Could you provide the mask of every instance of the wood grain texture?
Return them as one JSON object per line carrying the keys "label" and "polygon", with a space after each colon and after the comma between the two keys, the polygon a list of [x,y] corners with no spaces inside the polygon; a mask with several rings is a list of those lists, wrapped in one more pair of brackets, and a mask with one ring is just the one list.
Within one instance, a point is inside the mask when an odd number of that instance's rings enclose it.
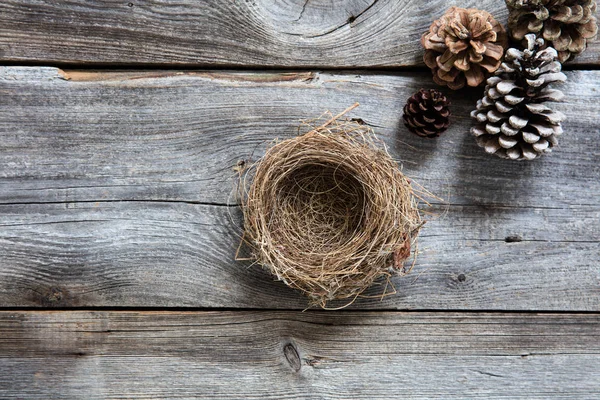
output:
{"label": "wood grain texture", "polygon": [[[0,304],[5,306],[80,307],[91,306],[216,307],[281,308],[305,309],[306,300],[271,277],[259,267],[234,261],[241,230],[241,211],[223,207],[176,203],[130,202],[80,203],[0,206]],[[573,210],[534,209],[451,207],[445,217],[429,223],[423,231],[420,241],[421,253],[412,274],[392,281],[398,293],[380,300],[384,282],[367,292],[371,299],[361,299],[353,306],[365,308],[570,310],[599,310],[598,282],[598,256],[600,248],[597,226],[579,221],[598,221],[598,211],[585,208]],[[505,237],[520,236],[523,242],[505,243]]]}
{"label": "wood grain texture", "polygon": [[[241,212],[236,208],[178,203],[142,202],[79,203],[0,206],[0,306],[67,307],[227,307],[304,309],[307,303],[304,298],[271,277],[259,267],[234,260],[241,230]],[[451,207],[444,217],[428,223],[422,232],[417,263],[410,275],[394,278],[387,288],[388,294],[394,286],[398,293],[381,300],[386,281],[372,288],[352,307],[373,309],[558,310],[600,310],[598,255],[600,251],[597,209],[584,208],[573,210],[522,208],[485,208]],[[522,242],[506,242],[506,237],[522,237]]]}
{"label": "wood grain texture", "polygon": [[427,73],[412,73],[399,75],[377,74],[189,72],[164,71],[92,72],[63,71],[52,68],[2,67],[0,72],[0,165],[7,166],[0,171],[0,203],[62,202],[125,200],[160,200],[223,204],[236,201],[231,197],[235,184],[234,166],[241,160],[256,160],[275,138],[285,139],[295,135],[300,120],[320,116],[326,109],[337,113],[357,101],[362,105],[347,116],[361,119],[372,127],[388,145],[390,153],[402,162],[404,171],[432,192],[453,204],[487,206],[562,208],[585,206],[598,207],[600,164],[600,122],[597,117],[600,94],[597,89],[600,71],[568,72],[569,82],[563,86],[567,101],[554,106],[569,115],[559,147],[552,155],[530,163],[511,162],[491,157],[478,147],[469,133],[472,121],[469,115],[482,91],[451,93],[453,124],[440,140],[424,140],[409,133],[401,122],[402,108],[407,98],[426,81]]}
{"label": "wood grain texture", "polygon": [[[258,0],[215,1],[207,0],[183,0],[175,2],[160,0],[74,0],[57,2],[45,0],[3,0],[0,4],[0,61],[59,63],[92,63],[96,64],[226,66],[339,68],[356,67],[397,67],[422,65],[422,51],[419,40],[424,31],[451,6],[474,7],[489,11],[502,23],[506,23],[507,11],[502,0],[433,1],[407,0],[288,0],[284,1]],[[598,64],[600,60],[600,45],[593,41],[588,51],[575,60],[575,64]]]}
{"label": "wood grain texture", "polygon": [[[99,73],[11,67],[0,69],[0,163],[7,167],[0,171],[0,305],[5,306],[128,306],[304,308],[307,302],[255,266],[233,260],[241,231],[239,209],[222,205],[236,200],[230,196],[236,180],[232,169],[239,160],[257,159],[271,139],[294,136],[299,119],[319,115],[324,109],[340,110],[357,100],[363,104],[349,116],[362,119],[376,129],[394,156],[403,160],[403,170],[449,202],[433,206],[435,215],[423,230],[418,261],[411,276],[392,280],[398,294],[379,301],[383,286],[373,288],[354,307],[403,309],[600,310],[598,263],[600,253],[599,154],[596,86],[600,72],[569,72],[566,103],[556,106],[571,115],[558,151],[533,163],[518,163],[492,158],[479,149],[467,132],[471,121],[466,116],[479,95],[476,91],[452,98],[455,124],[438,141],[426,141],[409,134],[399,123],[402,103],[422,82],[423,74],[404,75],[301,73],[141,72]],[[509,242],[517,236],[522,242]]]}
{"label": "wood grain texture", "polygon": [[0,320],[0,397],[5,398],[190,398],[343,399],[517,398],[538,399],[556,398],[587,399],[600,397],[600,384],[597,373],[600,368],[600,319],[598,315],[374,313],[228,312],[1,312]]}

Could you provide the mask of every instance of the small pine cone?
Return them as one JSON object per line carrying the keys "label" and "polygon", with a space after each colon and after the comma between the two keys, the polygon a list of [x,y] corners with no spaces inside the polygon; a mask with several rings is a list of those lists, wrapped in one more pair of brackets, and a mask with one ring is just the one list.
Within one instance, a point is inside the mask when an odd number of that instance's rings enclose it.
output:
{"label": "small pine cone", "polygon": [[528,47],[523,51],[513,48],[507,50],[505,60],[494,76],[488,79],[484,98],[478,101],[476,110],[470,115],[477,120],[477,124],[471,130],[479,145],[489,153],[504,158],[519,160],[531,160],[551,151],[558,142],[556,138],[562,134],[561,122],[566,118],[564,114],[552,110],[544,103],[563,99],[563,93],[548,86],[554,82],[564,82],[568,78],[561,71],[561,63],[557,61],[558,54],[554,48],[546,47],[542,38],[536,38],[535,33],[524,36]]}
{"label": "small pine cone", "polygon": [[436,83],[454,90],[462,88],[466,85],[474,87],[478,86],[500,66],[502,57],[508,44],[508,37],[502,25],[487,12],[482,10],[451,7],[441,18],[433,22],[428,31],[421,38],[422,45],[425,49],[424,62],[433,71],[433,78]]}
{"label": "small pine cone", "polygon": [[596,10],[596,0],[506,0],[509,12],[508,26],[512,37],[516,40],[521,40],[529,33],[541,34],[548,45],[558,50],[558,61],[563,62],[571,60],[586,48],[588,40],[596,36],[598,29],[596,18],[594,14]]}
{"label": "small pine cone", "polygon": [[404,108],[404,113],[403,117],[406,125],[410,131],[422,137],[433,138],[437,137],[447,129],[450,123],[449,121],[450,113],[449,106],[450,104],[446,97],[439,91],[432,89],[427,90],[422,89],[409,98]]}

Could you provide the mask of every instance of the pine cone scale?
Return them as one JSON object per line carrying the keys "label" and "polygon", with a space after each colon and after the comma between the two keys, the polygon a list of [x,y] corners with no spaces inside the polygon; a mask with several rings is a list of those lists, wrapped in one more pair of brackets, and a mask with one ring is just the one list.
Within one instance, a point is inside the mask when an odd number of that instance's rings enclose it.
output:
{"label": "pine cone scale", "polygon": [[480,67],[484,68],[487,72],[492,73],[496,71],[501,64],[500,60],[489,59],[489,58],[479,63]]}
{"label": "pine cone scale", "polygon": [[498,142],[500,146],[506,149],[509,149],[514,147],[518,142],[518,140],[513,137],[512,137],[501,135],[499,138]]}
{"label": "pine cone scale", "polygon": [[475,87],[485,80],[485,77],[483,72],[480,66],[478,65],[472,65],[470,69],[466,71],[465,72],[465,77],[469,86]]}
{"label": "pine cone scale", "polygon": [[479,55],[483,55],[485,52],[487,48],[486,48],[485,44],[482,43],[478,41],[471,40],[469,43],[475,54]]}
{"label": "pine cone scale", "polygon": [[543,32],[543,36],[545,40],[550,41],[552,41],[558,39],[561,35],[561,28],[559,23],[554,21],[551,21],[547,23],[546,27]]}
{"label": "pine cone scale", "polygon": [[486,50],[484,54],[489,57],[495,60],[501,60],[502,57],[504,53],[504,48],[500,45],[493,43],[487,43],[486,46]]}
{"label": "pine cone scale", "polygon": [[576,40],[572,40],[567,49],[567,51],[571,52],[572,53],[581,53],[584,49],[585,51],[586,42],[584,37],[579,36]]}

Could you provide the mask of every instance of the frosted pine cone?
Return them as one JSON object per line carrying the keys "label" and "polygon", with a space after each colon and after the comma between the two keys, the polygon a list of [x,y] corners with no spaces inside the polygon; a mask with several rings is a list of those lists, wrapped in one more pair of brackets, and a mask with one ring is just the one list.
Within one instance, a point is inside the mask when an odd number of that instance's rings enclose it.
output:
{"label": "frosted pine cone", "polygon": [[555,48],[558,52],[558,58],[561,63],[572,59],[586,48],[588,40],[595,37],[598,30],[596,18],[594,14],[596,10],[596,0],[506,0],[509,11],[508,25],[512,37],[516,40],[522,40],[526,34],[531,33],[541,34],[548,45]]}
{"label": "frosted pine cone", "polygon": [[561,64],[557,61],[558,55],[555,49],[548,47],[544,49],[544,40],[532,34],[524,36],[528,47],[523,51],[513,48],[507,50],[505,60],[494,76],[488,79],[484,98],[478,101],[476,110],[470,115],[477,120],[477,125],[470,130],[476,138],[477,143],[489,153],[503,158],[532,160],[545,153],[549,153],[558,142],[557,138],[562,132],[561,123],[565,118],[564,114],[551,110],[545,103],[562,99],[563,92],[548,87],[552,82],[566,82],[566,75],[561,72]]}
{"label": "frosted pine cone", "polygon": [[421,37],[421,42],[425,50],[424,61],[427,66],[432,69],[434,82],[455,90],[467,86],[478,87],[489,75],[497,70],[501,63],[501,59],[508,44],[508,37],[502,25],[487,12],[481,10],[452,7],[439,19],[433,22],[429,30]]}

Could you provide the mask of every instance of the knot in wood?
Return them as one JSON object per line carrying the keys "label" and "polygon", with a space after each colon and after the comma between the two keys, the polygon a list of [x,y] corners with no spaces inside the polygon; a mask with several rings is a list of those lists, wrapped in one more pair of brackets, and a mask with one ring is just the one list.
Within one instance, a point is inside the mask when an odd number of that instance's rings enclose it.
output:
{"label": "knot in wood", "polygon": [[63,299],[64,295],[62,291],[58,288],[54,287],[52,287],[46,296],[46,300],[50,303],[55,303],[59,302]]}
{"label": "knot in wood", "polygon": [[284,354],[286,358],[286,359],[292,368],[295,372],[299,372],[301,368],[301,361],[297,350],[293,344],[289,343],[284,346]]}

